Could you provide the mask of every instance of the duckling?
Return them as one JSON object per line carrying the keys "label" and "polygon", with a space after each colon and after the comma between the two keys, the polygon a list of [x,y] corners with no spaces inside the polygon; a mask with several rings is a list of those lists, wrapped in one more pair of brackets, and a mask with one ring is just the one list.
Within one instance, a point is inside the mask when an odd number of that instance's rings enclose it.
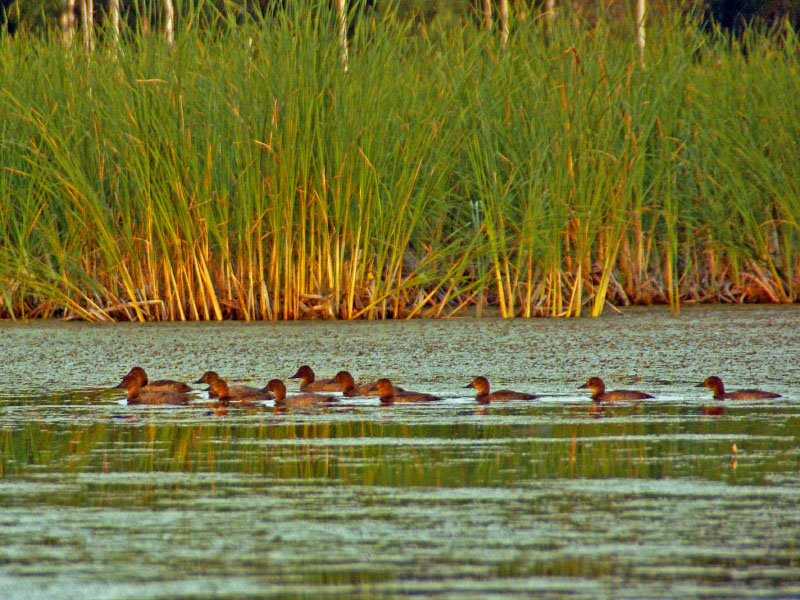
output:
{"label": "duckling", "polygon": [[504,389],[490,393],[490,386],[487,378],[480,376],[474,378],[472,382],[464,388],[475,388],[477,391],[476,399],[479,404],[488,404],[493,401],[514,400],[527,400],[539,398],[534,394],[523,393]]}
{"label": "duckling", "polygon": [[185,393],[165,391],[142,391],[142,386],[139,377],[136,376],[126,375],[121,382],[116,388],[127,389],[127,401],[129,405],[140,404],[162,405],[166,404],[177,405],[182,405],[187,403],[189,398]]}
{"label": "duckling", "polygon": [[134,366],[126,375],[137,379],[140,384],[141,391],[146,392],[160,391],[179,392],[183,393],[191,391],[193,389],[185,383],[173,380],[159,380],[150,382],[145,370],[138,366]]}
{"label": "duckling", "polygon": [[608,392],[605,391],[605,385],[602,379],[598,377],[590,377],[584,385],[581,386],[577,389],[590,389],[592,393],[591,397],[594,402],[608,402],[620,400],[630,400],[649,399],[654,397],[641,391],[629,390],[616,390]]}
{"label": "duckling", "polygon": [[714,376],[710,376],[695,387],[705,387],[710,389],[713,393],[714,400],[723,400],[727,399],[734,400],[741,400],[762,399],[781,398],[780,394],[754,389],[745,389],[732,392],[725,392],[724,386],[721,378]]}
{"label": "duckling", "polygon": [[408,391],[396,391],[390,380],[383,378],[378,380],[375,384],[378,390],[380,400],[382,404],[390,404],[396,402],[418,402],[437,401],[442,399],[431,394]]}
{"label": "duckling", "polygon": [[290,379],[301,379],[300,391],[342,391],[342,385],[331,379],[319,381],[315,381],[315,374],[309,365],[303,365],[298,370]]}
{"label": "duckling", "polygon": [[318,405],[324,403],[337,402],[338,398],[334,396],[311,393],[306,393],[298,394],[287,397],[285,385],[280,379],[271,379],[268,383],[264,390],[274,393],[276,407],[284,407],[288,408],[295,407],[306,407]]}
{"label": "duckling", "polygon": [[[351,374],[347,371],[341,371],[334,377],[333,381],[341,385],[343,396],[349,397],[362,396],[375,396],[379,395],[375,382],[357,386]],[[396,392],[405,391],[398,386],[393,386]]]}
{"label": "duckling", "polygon": [[[251,386],[238,385],[234,386],[226,386],[228,394],[230,399],[236,401],[260,400],[273,398],[273,395],[264,388],[259,389]],[[217,373],[213,371],[206,371],[199,380],[195,381],[196,384],[204,383],[209,385],[209,397],[213,398],[218,397],[213,384],[220,379]]]}

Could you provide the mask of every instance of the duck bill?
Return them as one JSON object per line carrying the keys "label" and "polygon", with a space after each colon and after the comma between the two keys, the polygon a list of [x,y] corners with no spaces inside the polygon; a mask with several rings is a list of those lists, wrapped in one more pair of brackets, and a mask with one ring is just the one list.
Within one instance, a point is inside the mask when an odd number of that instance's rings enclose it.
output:
{"label": "duck bill", "polygon": [[200,384],[205,383],[202,378],[191,383],[197,384]]}
{"label": "duck bill", "polygon": [[580,386],[576,389],[589,389],[587,385],[588,384],[584,384]]}
{"label": "duck bill", "polygon": [[704,383],[700,383],[694,386],[696,388],[701,388],[706,387]]}
{"label": "duck bill", "polygon": [[464,385],[464,389],[467,389],[475,387],[473,386],[472,383],[469,384],[465,386]]}

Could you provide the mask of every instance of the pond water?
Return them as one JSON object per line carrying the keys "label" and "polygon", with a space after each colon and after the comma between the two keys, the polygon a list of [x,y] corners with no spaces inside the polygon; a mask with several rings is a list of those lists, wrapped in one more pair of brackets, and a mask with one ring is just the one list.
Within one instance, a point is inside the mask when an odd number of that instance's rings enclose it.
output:
{"label": "pond water", "polygon": [[[453,320],[447,321],[154,324],[6,323],[0,324],[0,539],[0,598],[259,598],[263,597],[610,598],[783,598],[800,596],[800,314],[797,308],[692,308],[676,319],[663,310],[635,310],[594,320]],[[445,396],[439,404],[382,406],[373,398],[306,412],[275,412],[271,404],[214,415],[199,407],[129,407],[112,387],[136,363],[154,378],[194,379],[211,368],[233,383],[264,384],[272,377],[286,378],[306,362],[324,377],[346,367],[360,380],[386,376],[402,386]],[[776,400],[725,402],[723,415],[705,416],[711,393],[693,386],[714,373],[732,388],[758,386],[784,395]],[[580,386],[590,374],[603,377],[609,386],[647,390],[656,399],[595,409]],[[538,400],[496,403],[481,411],[466,386],[474,375],[486,375],[493,385],[541,394]]]}

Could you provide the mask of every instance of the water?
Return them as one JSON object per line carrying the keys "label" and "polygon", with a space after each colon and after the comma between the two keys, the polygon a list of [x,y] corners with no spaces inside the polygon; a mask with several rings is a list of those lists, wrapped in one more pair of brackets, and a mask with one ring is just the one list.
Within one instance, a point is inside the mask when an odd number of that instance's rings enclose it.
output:
{"label": "water", "polygon": [[[788,308],[693,308],[677,319],[662,310],[637,310],[596,320],[480,320],[349,323],[96,325],[54,322],[0,325],[0,447],[0,598],[259,598],[263,597],[610,598],[787,598],[800,596],[800,309]],[[326,377],[345,367],[362,380],[386,375],[400,385],[445,396],[444,403],[382,407],[373,398],[308,412],[275,412],[271,405],[217,415],[196,407],[127,407],[110,388],[134,363],[144,366],[152,376],[195,380],[205,369],[215,369],[230,382],[263,385],[269,378],[290,376],[304,362]],[[729,388],[758,386],[784,394],[775,401],[726,402],[723,416],[705,416],[711,392],[693,386],[711,373],[722,376]],[[656,400],[595,410],[579,386],[590,375],[603,376],[610,387],[640,388],[655,395]],[[540,400],[494,404],[482,411],[464,386],[477,374],[487,375],[494,386],[541,393]]]}

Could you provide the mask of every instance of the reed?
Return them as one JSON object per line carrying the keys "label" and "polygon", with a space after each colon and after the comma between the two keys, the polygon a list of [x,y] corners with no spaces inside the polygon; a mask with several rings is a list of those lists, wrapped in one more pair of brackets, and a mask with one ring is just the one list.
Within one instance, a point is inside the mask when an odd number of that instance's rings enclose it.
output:
{"label": "reed", "polygon": [[[60,317],[96,320],[371,318],[457,315],[490,307],[506,317],[599,315],[610,305],[669,303],[675,313],[683,302],[794,302],[800,295],[798,120],[790,109],[800,92],[797,37],[789,30],[773,35],[750,29],[740,43],[710,34],[677,17],[649,26],[644,71],[638,49],[602,20],[592,29],[565,14],[551,23],[529,18],[513,24],[505,44],[478,26],[419,34],[392,19],[354,24],[343,70],[340,17],[333,9],[306,10],[292,2],[290,7],[262,20],[176,28],[173,48],[157,33],[120,31],[118,51],[98,45],[90,60],[80,48],[65,48],[58,37],[0,39],[0,164],[0,280],[0,313],[7,318]],[[98,31],[98,40],[117,39]]]}

